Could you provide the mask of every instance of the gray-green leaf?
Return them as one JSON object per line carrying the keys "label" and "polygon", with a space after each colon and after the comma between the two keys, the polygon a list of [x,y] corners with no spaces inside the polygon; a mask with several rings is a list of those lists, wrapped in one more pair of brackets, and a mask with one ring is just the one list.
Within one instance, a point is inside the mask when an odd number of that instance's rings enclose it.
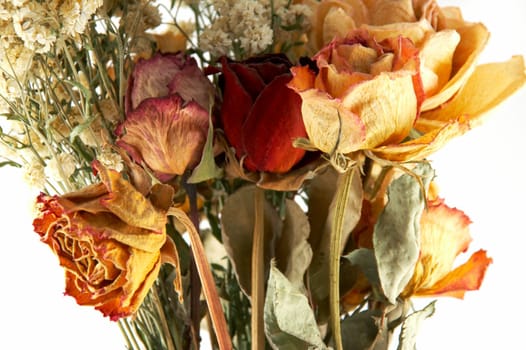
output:
{"label": "gray-green leaf", "polygon": [[287,350],[327,349],[322,340],[314,315],[313,311],[310,307],[306,296],[287,279],[273,264],[271,267],[264,307],[264,316],[265,332],[270,343],[274,349]]}
{"label": "gray-green leaf", "polygon": [[408,316],[402,325],[402,327],[399,338],[399,344],[397,350],[416,350],[416,337],[420,329],[422,322],[427,318],[433,315],[435,308],[435,300],[429,304],[423,309],[415,312]]}
{"label": "gray-green leaf", "polygon": [[[383,292],[390,303],[395,304],[397,298],[412,277],[419,254],[420,219],[424,207],[425,199],[419,182],[412,176],[404,174],[390,184],[388,191],[388,201],[375,226],[373,236],[373,243],[380,281]],[[426,190],[433,176],[433,171],[430,165],[426,163],[420,163],[413,172],[420,177]]]}

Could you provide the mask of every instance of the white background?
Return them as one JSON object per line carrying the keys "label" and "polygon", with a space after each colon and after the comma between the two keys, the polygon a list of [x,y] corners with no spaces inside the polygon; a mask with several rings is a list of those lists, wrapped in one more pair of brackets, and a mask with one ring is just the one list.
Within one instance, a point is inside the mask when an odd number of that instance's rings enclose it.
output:
{"label": "white background", "polygon": [[[526,311],[523,295],[526,285],[524,276],[525,238],[526,230],[524,225],[526,189],[523,182],[526,177],[523,169],[526,135],[526,87],[490,113],[486,124],[453,141],[433,157],[441,193],[449,205],[463,209],[472,219],[471,231],[474,239],[469,253],[484,247],[494,260],[488,271],[481,291],[468,293],[463,301],[445,298],[439,299],[435,315],[424,323],[418,341],[418,349],[516,349],[525,348],[523,317]],[[2,168],[0,172],[0,279],[0,316],[3,324],[0,328],[0,349],[28,349],[32,348],[62,350],[125,349],[124,342],[116,323],[111,322],[89,307],[79,307],[72,298],[63,296],[64,284],[62,271],[49,248],[40,242],[31,225],[32,220],[31,207],[36,192],[29,190],[22,182],[20,173],[14,169]],[[493,35],[480,62],[503,61],[516,54],[526,55],[526,2],[519,0],[484,1],[476,0],[447,0],[438,4],[461,6],[466,20],[484,22]],[[468,259],[467,253],[460,260]]]}

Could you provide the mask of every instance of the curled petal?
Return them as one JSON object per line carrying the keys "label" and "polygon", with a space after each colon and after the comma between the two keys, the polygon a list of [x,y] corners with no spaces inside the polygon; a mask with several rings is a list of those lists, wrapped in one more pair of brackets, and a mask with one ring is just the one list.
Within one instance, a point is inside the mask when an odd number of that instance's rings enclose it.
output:
{"label": "curled petal", "polygon": [[381,158],[393,161],[400,161],[400,162],[424,159],[441,148],[452,139],[458,136],[462,135],[470,129],[470,123],[462,118],[438,126],[434,125],[433,129],[424,134],[416,139],[398,144],[382,146],[372,149],[374,153]]}
{"label": "curled petal", "polygon": [[464,26],[456,29],[461,38],[453,57],[452,77],[444,87],[436,94],[428,98],[423,102],[422,111],[434,109],[450,99],[468,79],[474,70],[477,59],[485,46],[489,38],[489,33],[484,25],[479,23]]}
{"label": "curled petal", "polygon": [[290,80],[291,76],[278,76],[260,93],[243,125],[243,137],[244,147],[247,156],[245,160],[247,169],[277,173],[284,173],[288,171],[304,157],[305,150],[293,147],[294,140],[298,138],[305,138],[306,134],[301,112],[301,97],[286,85]]}
{"label": "curled petal", "polygon": [[515,56],[506,62],[485,64],[477,67],[469,79],[459,92],[446,104],[439,108],[428,112],[422,113],[421,118],[422,123],[426,121],[439,121],[446,122],[454,118],[462,116],[472,121],[476,121],[481,115],[497,105],[523,85],[526,80],[524,61],[523,56]]}
{"label": "curled petal", "polygon": [[327,94],[313,89],[310,89],[300,93],[302,100],[302,110],[303,120],[309,140],[315,147],[323,152],[330,154],[336,152],[346,154],[361,149],[365,139],[366,131],[365,126],[361,119],[355,114],[343,107],[339,101],[331,98]]}
{"label": "curled petal", "polygon": [[183,174],[186,169],[196,166],[199,162],[206,139],[209,121],[209,113],[195,102],[190,102],[184,105],[181,97],[177,95],[170,95],[163,98],[153,98],[145,100],[134,110],[128,114],[127,118],[120,129],[125,129],[125,134],[118,140],[117,144],[124,149],[139,163],[144,163],[155,172],[156,176],[162,181],[166,181],[174,176]]}
{"label": "curled petal", "polygon": [[492,259],[487,256],[486,251],[480,250],[475,252],[466,263],[458,267],[449,273],[432,287],[428,289],[419,290],[415,295],[418,296],[449,296],[462,299],[466,291],[478,290],[480,287],[484,278],[486,270],[490,263],[492,263]]}
{"label": "curled petal", "polygon": [[421,49],[420,57],[421,61],[421,72],[425,93],[429,96],[433,95],[443,87],[448,81],[450,77],[453,65],[453,58],[456,48],[460,41],[460,36],[455,30],[443,30],[432,35],[426,40]]}
{"label": "curled petal", "polygon": [[126,101],[127,105],[127,112],[137,108],[142,101],[148,98],[167,96],[170,92],[169,85],[176,73],[180,72],[185,63],[186,59],[183,55],[162,55],[158,54],[147,60],[142,59],[137,62],[135,66],[128,85],[127,97]]}
{"label": "curled petal", "polygon": [[375,1],[374,5],[371,9],[372,19],[372,24],[379,25],[383,25],[392,23],[403,22],[412,22],[416,21],[415,14],[413,8],[413,0],[378,0],[380,1]]}

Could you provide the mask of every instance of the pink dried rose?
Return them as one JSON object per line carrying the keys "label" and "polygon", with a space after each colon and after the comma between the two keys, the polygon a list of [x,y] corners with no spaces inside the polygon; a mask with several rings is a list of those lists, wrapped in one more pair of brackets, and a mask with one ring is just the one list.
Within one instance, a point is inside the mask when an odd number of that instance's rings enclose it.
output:
{"label": "pink dried rose", "polygon": [[126,150],[135,161],[149,168],[159,180],[164,182],[193,168],[199,163],[208,132],[210,111],[214,94],[213,86],[192,58],[177,52],[177,54],[156,54],[152,58],[138,61],[130,78],[126,101],[126,119],[116,130],[118,138],[117,145]]}

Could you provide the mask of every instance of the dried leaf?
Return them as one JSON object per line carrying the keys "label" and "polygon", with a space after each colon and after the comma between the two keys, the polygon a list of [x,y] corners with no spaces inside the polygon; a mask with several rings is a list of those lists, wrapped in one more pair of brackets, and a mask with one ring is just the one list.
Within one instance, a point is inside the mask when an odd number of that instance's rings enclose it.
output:
{"label": "dried leaf", "polygon": [[173,282],[174,288],[178,296],[179,301],[182,305],[184,302],[184,297],[182,277],[181,270],[181,265],[179,255],[174,241],[169,237],[167,237],[166,241],[161,250],[161,263],[168,263],[174,267],[175,271],[175,277]]}
{"label": "dried leaf", "polygon": [[313,311],[310,307],[307,297],[297,288],[274,266],[271,266],[264,311],[265,332],[269,341],[274,349],[285,350],[317,349],[327,349],[322,340]]}
{"label": "dried leaf", "polygon": [[380,280],[378,272],[378,269],[373,249],[362,248],[353,251],[343,257],[349,260],[352,265],[359,266],[361,270],[367,278],[370,284],[373,285],[380,286]]}
{"label": "dried leaf", "polygon": [[[420,220],[424,206],[425,197],[419,182],[407,173],[392,182],[388,189],[388,201],[375,226],[373,236],[373,242],[381,286],[385,296],[391,304],[396,304],[396,299],[403,290],[413,275],[415,265],[418,259],[419,251]],[[426,190],[433,176],[433,171],[430,165],[422,162],[413,172],[421,178]]]}
{"label": "dried leaf", "polygon": [[386,324],[380,325],[381,311],[377,310],[367,310],[353,315],[344,319],[341,324],[342,338],[342,345],[344,350],[367,350],[372,349],[383,333],[386,333]]}
{"label": "dried leaf", "polygon": [[[250,185],[241,188],[227,198],[221,213],[222,219],[222,241],[226,251],[232,263],[242,290],[248,295],[250,295],[251,287],[251,257],[254,223],[254,207],[255,185]],[[282,223],[277,213],[270,203],[265,201],[264,217],[265,237],[265,250],[264,254],[265,258],[265,265],[267,269],[274,254],[274,241],[279,235],[282,229]],[[267,275],[268,269],[265,274]]]}
{"label": "dried leaf", "polygon": [[211,116],[209,116],[209,124],[207,136],[206,141],[204,145],[202,154],[201,159],[199,163],[194,169],[191,176],[188,180],[189,183],[197,183],[205,181],[211,179],[220,177],[222,173],[222,169],[217,166],[214,159],[214,131]]}
{"label": "dried leaf", "polygon": [[283,229],[280,237],[276,242],[276,251],[275,258],[277,266],[294,286],[300,290],[303,286],[303,279],[306,271],[312,259],[312,250],[307,241],[310,233],[310,229],[308,219],[303,211],[296,202],[290,200],[286,200],[286,211]]}
{"label": "dried leaf", "polygon": [[419,330],[422,322],[427,318],[433,315],[435,308],[435,300],[429,304],[423,309],[415,312],[408,316],[402,325],[401,332],[399,338],[399,344],[396,350],[412,350],[416,349],[416,337]]}

